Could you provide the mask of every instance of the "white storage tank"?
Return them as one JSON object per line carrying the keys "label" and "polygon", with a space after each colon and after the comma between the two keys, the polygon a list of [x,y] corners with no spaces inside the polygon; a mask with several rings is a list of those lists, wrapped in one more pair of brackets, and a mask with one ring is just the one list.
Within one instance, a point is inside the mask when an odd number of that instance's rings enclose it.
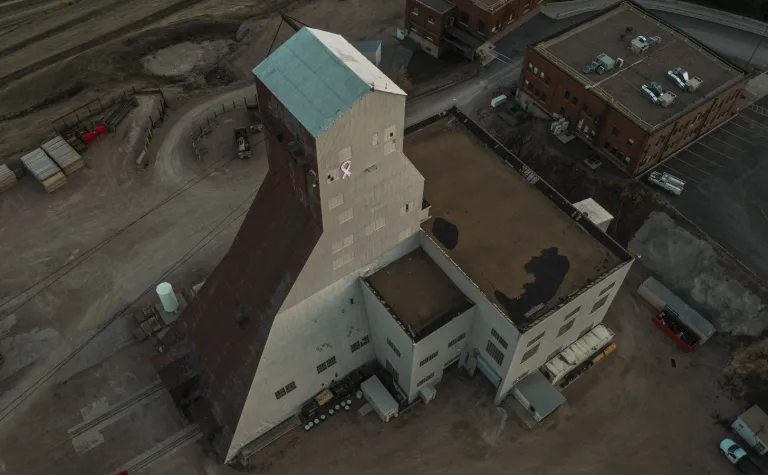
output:
{"label": "white storage tank", "polygon": [[171,284],[167,282],[164,282],[157,285],[156,291],[164,310],[169,313],[175,313],[179,307],[179,303]]}

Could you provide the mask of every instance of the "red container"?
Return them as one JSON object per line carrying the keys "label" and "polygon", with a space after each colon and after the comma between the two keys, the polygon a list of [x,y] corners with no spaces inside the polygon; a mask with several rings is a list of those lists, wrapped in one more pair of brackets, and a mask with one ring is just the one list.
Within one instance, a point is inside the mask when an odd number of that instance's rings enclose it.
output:
{"label": "red container", "polygon": [[88,143],[92,141],[96,138],[96,133],[94,132],[88,132],[82,135],[82,139],[87,143]]}
{"label": "red container", "polygon": [[684,342],[676,333],[671,330],[655,316],[652,318],[652,322],[661,329],[666,334],[671,338],[682,348],[685,353],[693,351],[693,347]]}
{"label": "red container", "polygon": [[107,133],[107,126],[103,124],[94,128],[94,133],[97,134]]}

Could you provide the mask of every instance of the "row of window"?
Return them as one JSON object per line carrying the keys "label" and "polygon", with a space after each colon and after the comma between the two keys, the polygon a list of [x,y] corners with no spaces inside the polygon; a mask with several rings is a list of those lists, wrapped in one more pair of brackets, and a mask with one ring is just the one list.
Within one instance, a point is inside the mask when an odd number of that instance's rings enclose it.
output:
{"label": "row of window", "polygon": [[438,351],[436,351],[431,354],[419,362],[419,367],[423,367],[426,364],[434,359],[438,356]]}
{"label": "row of window", "polygon": [[547,97],[546,93],[538,88],[536,88],[526,79],[524,83],[524,87],[530,92],[533,92],[534,97],[539,98],[542,102],[546,102],[547,98]]}
{"label": "row of window", "polygon": [[548,87],[551,82],[551,77],[545,74],[545,72],[529,62],[528,65],[528,70],[533,73],[534,77],[542,81]]}
{"label": "row of window", "polygon": [[401,357],[401,354],[399,350],[389,338],[386,339],[387,343],[393,351],[398,357]]}
{"label": "row of window", "polygon": [[435,375],[435,373],[433,372],[428,375],[420,380],[417,384],[417,387],[420,387],[432,379]]}
{"label": "row of window", "polygon": [[466,335],[467,334],[463,333],[462,334],[458,336],[449,342],[448,345],[449,348],[452,347],[464,339]]}
{"label": "row of window", "polygon": [[501,345],[504,349],[508,349],[508,344],[504,338],[494,329],[492,327],[491,332],[491,334]]}
{"label": "row of window", "polygon": [[337,361],[335,355],[324,362],[317,366],[317,373],[319,374],[336,364]]}
{"label": "row of window", "polygon": [[287,384],[287,385],[275,392],[275,395],[276,399],[280,399],[297,388],[296,384],[295,382],[291,382]]}
{"label": "row of window", "polygon": [[365,346],[370,342],[370,339],[368,335],[366,335],[360,340],[356,342],[354,342],[351,346],[351,352],[353,353]]}

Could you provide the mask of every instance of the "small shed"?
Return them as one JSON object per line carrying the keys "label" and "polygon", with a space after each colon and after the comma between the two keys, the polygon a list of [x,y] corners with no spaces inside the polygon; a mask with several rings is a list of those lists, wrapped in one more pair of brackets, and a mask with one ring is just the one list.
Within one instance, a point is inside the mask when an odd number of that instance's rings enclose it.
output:
{"label": "small shed", "polygon": [[584,215],[599,228],[606,233],[609,225],[614,217],[604,208],[591,198],[586,199],[576,203],[573,206]]}
{"label": "small shed", "polygon": [[398,416],[399,406],[395,400],[378,378],[377,376],[373,376],[361,384],[361,390],[369,404],[384,422],[388,422],[392,418]]}
{"label": "small shed", "polygon": [[21,159],[24,166],[44,187],[49,194],[67,183],[67,178],[58,167],[46,154],[40,147],[24,155]]}
{"label": "small shed", "polygon": [[14,172],[6,165],[0,165],[0,192],[4,191],[16,185],[18,181],[16,176]]}
{"label": "small shed", "polygon": [[43,144],[41,147],[46,153],[58,166],[67,176],[84,167],[84,162],[80,154],[68,143],[60,136],[57,137]]}
{"label": "small shed", "polygon": [[732,427],[735,432],[760,455],[765,455],[768,451],[768,416],[758,405],[753,405],[733,422]]}
{"label": "small shed", "polygon": [[672,309],[681,323],[700,338],[699,345],[704,344],[716,331],[714,325],[702,316],[653,277],[648,277],[638,289],[638,294],[640,295],[659,311],[664,310],[666,306]]}

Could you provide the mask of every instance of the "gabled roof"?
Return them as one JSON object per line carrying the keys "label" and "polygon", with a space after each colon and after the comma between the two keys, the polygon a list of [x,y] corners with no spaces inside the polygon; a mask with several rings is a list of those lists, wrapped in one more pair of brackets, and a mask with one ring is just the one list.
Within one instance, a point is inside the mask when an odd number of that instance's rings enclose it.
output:
{"label": "gabled roof", "polygon": [[340,117],[371,91],[375,90],[401,95],[406,93],[375,66],[359,51],[340,35],[303,27],[252,71],[313,137],[318,137]]}

